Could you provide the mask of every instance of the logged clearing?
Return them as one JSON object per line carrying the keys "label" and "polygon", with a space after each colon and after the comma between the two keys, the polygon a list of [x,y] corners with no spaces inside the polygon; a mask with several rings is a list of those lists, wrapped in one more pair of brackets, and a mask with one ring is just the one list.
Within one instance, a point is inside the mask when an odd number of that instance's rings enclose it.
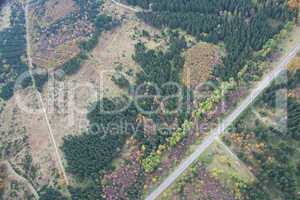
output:
{"label": "logged clearing", "polygon": [[190,85],[193,89],[194,88],[200,83],[202,83],[209,79],[211,73],[214,65],[220,62],[220,59],[218,47],[214,45],[206,43],[201,42],[186,51],[185,56],[185,62],[183,72],[183,82],[186,86]]}
{"label": "logged clearing", "polygon": [[10,27],[10,19],[11,15],[12,11],[11,13],[11,8],[8,2],[6,5],[5,4],[1,10],[0,8],[0,31],[4,30],[5,29]]}
{"label": "logged clearing", "polygon": [[72,12],[76,11],[78,9],[74,1],[72,0],[50,0],[45,3],[45,15],[43,18],[44,22],[48,25],[49,25],[56,22],[56,21],[61,19],[65,17]]}
{"label": "logged clearing", "polygon": [[[67,61],[77,55],[80,51],[78,46],[78,42],[83,40],[89,36],[94,30],[94,26],[87,20],[76,19],[80,11],[73,0],[52,0],[45,2],[45,5],[40,3],[32,4],[29,10],[29,14],[31,23],[30,28],[32,36],[32,58],[34,64],[40,67],[53,70],[62,65]],[[71,15],[76,17],[70,17]]]}

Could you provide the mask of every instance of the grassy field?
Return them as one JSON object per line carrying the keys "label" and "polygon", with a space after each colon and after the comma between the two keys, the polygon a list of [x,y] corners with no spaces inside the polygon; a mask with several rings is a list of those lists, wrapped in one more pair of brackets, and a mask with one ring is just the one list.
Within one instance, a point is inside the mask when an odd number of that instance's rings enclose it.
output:
{"label": "grassy field", "polygon": [[[213,173],[216,172],[220,172],[222,175],[220,178],[225,182],[230,179],[231,175],[236,175],[240,178],[245,182],[251,182],[255,180],[255,178],[251,171],[248,168],[226,145],[220,141],[217,141],[209,148],[203,158],[204,162],[208,162],[207,165],[208,170]],[[218,173],[214,174],[218,177]],[[229,185],[233,185],[233,183],[229,183]]]}

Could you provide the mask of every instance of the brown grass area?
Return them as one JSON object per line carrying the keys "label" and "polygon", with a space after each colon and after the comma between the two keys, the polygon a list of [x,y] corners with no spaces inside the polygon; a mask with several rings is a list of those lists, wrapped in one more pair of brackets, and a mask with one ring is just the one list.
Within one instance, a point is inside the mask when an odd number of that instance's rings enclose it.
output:
{"label": "brown grass area", "polygon": [[74,1],[72,0],[47,0],[45,8],[46,8],[45,17],[44,16],[45,23],[50,24],[54,23],[55,22],[60,19],[65,17],[72,12],[73,12],[78,9]]}
{"label": "brown grass area", "polygon": [[[33,63],[43,68],[51,69],[55,69],[60,66],[61,66],[67,61],[79,54],[80,50],[77,45],[76,42],[70,41],[71,42],[67,42],[64,44],[59,45],[55,47],[50,47],[50,46],[46,48],[38,50],[36,47],[34,53],[33,58]],[[42,46],[42,44],[35,44],[38,46]]]}
{"label": "brown grass area", "polygon": [[[110,31],[104,32],[101,36],[98,44],[91,54],[89,59],[82,67],[81,71],[94,77],[102,82],[100,90],[105,96],[119,96],[124,94],[124,90],[120,89],[111,79],[115,73],[115,69],[119,66],[123,66],[123,71],[124,73],[130,70],[135,74],[136,72],[140,71],[140,67],[135,62],[132,57],[135,51],[135,44],[139,41],[145,42],[145,45],[151,48],[159,48],[163,46],[165,41],[163,40],[158,41],[153,39],[155,35],[160,34],[159,30],[155,29],[141,21],[132,14],[113,4],[107,0],[103,7],[103,12],[110,15],[116,19],[121,20],[121,24],[117,27]],[[141,35],[142,30],[146,30],[150,36],[146,38]],[[134,77],[129,77],[130,81],[134,81]]]}
{"label": "brown grass area", "polygon": [[80,134],[82,130],[87,128],[88,122],[86,117],[88,110],[89,105],[97,99],[98,80],[96,74],[93,70],[89,70],[83,67],[79,72],[79,73],[73,76],[67,78],[61,81],[55,80],[55,84],[51,78],[43,91],[43,101],[47,106],[47,112],[56,143],[60,147],[63,143],[63,137],[67,135],[74,134]]}
{"label": "brown grass area", "polygon": [[[27,88],[26,90],[17,92],[12,99],[7,102],[1,115],[1,129],[3,132],[0,138],[4,144],[15,144],[9,154],[5,154],[5,159],[9,160],[18,170],[24,177],[29,176],[24,167],[24,161],[26,156],[32,156],[32,164],[37,170],[35,179],[30,179],[38,189],[55,181],[56,166],[55,162],[54,151],[49,139],[47,125],[41,113],[36,112],[30,113],[23,109],[26,107],[35,110],[38,108],[37,104],[37,100],[32,90]],[[25,140],[26,136],[29,138]]]}
{"label": "brown grass area", "polygon": [[218,48],[212,44],[204,43],[201,42],[186,51],[185,56],[185,62],[183,72],[183,83],[188,86],[189,85],[194,88],[195,87],[200,83],[206,81],[210,76],[212,69],[213,65],[218,63],[219,61]]}

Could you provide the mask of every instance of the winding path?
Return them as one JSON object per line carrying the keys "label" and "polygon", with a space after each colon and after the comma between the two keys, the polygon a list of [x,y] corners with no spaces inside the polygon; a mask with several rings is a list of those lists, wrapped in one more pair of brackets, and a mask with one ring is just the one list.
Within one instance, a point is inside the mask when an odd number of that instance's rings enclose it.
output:
{"label": "winding path", "polygon": [[5,165],[7,168],[8,178],[14,179],[22,183],[27,186],[28,189],[37,200],[39,199],[39,196],[36,190],[35,189],[28,180],[17,173],[16,172],[11,165],[6,159],[5,161],[1,161],[0,164],[1,165]]}
{"label": "winding path", "polygon": [[218,139],[221,134],[240,116],[242,112],[246,110],[254,101],[272,82],[280,73],[284,71],[289,62],[295,57],[298,51],[300,51],[300,44],[298,44],[282,61],[257,84],[251,92],[238,106],[229,116],[227,116],[219,126],[211,131],[209,136],[197,147],[195,151],[174,170],[162,183],[159,187],[154,190],[145,200],[153,200],[159,197],[163,192],[165,190],[198,158],[216,139]]}
{"label": "winding path", "polygon": [[137,13],[138,12],[142,11],[142,9],[135,8],[121,3],[115,0],[111,0],[112,2],[118,6],[130,11]]}

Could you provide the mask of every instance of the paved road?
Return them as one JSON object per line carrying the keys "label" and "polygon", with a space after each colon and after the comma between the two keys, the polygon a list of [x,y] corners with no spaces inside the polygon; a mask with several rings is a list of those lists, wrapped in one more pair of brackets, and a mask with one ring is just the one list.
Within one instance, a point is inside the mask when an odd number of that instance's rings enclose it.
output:
{"label": "paved road", "polygon": [[226,117],[223,121],[216,129],[212,130],[210,134],[196,149],[189,157],[185,160],[164,180],[162,184],[151,193],[145,200],[153,200],[159,197],[162,193],[165,190],[200,156],[215,140],[219,138],[219,137],[225,130],[227,128],[239,117],[242,112],[246,110],[248,106],[252,104],[255,99],[265,90],[280,73],[284,71],[289,62],[295,57],[297,53],[300,49],[300,44],[298,44],[283,60],[280,64],[263,78],[254,88],[251,92],[230,115]]}
{"label": "paved road", "polygon": [[[54,147],[56,160],[58,164],[60,174],[62,175],[65,181],[66,185],[70,184],[66,175],[64,167],[62,163],[62,159],[61,159],[57,145],[53,134],[53,130],[52,129],[48,118],[47,113],[41,94],[36,90],[36,95],[37,93],[39,103],[41,108],[43,112],[44,117],[47,124],[48,129],[48,133],[51,143],[53,146]],[[34,83],[33,73],[32,75],[33,64],[31,54],[31,41],[29,19],[28,11],[29,9],[29,0],[27,0],[25,6],[25,16],[26,36],[26,42],[27,48],[26,50],[28,62],[29,73]]]}

